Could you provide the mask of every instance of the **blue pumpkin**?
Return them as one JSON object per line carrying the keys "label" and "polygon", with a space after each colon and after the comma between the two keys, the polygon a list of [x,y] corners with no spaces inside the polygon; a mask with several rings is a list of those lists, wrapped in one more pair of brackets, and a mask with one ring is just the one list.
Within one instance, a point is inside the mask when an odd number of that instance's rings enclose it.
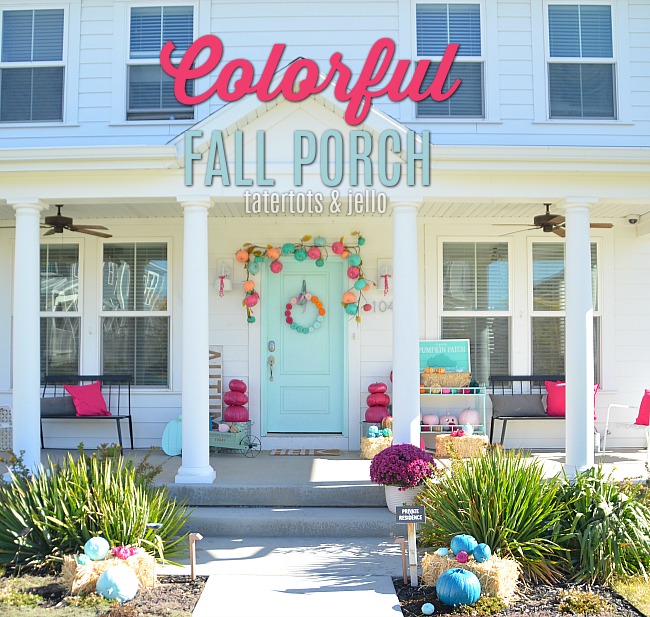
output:
{"label": "blue pumpkin", "polygon": [[449,552],[449,549],[444,547],[440,547],[442,548],[439,548],[435,551],[436,555],[441,556],[447,556]]}
{"label": "blue pumpkin", "polygon": [[479,599],[481,592],[481,585],[477,576],[473,573],[467,570],[460,568],[452,568],[443,573],[438,579],[436,583],[436,592],[441,602],[449,606],[471,605]]}
{"label": "blue pumpkin", "polygon": [[102,537],[93,537],[86,542],[84,546],[84,552],[92,561],[100,561],[104,559],[108,553],[110,547],[108,541]]}
{"label": "blue pumpkin", "polygon": [[111,600],[116,600],[122,603],[126,602],[134,598],[138,590],[139,581],[134,571],[129,567],[125,565],[119,565],[110,567],[102,573],[97,582],[96,587],[96,592],[105,598]]}
{"label": "blue pumpkin", "polygon": [[466,534],[462,534],[456,536],[452,539],[450,544],[452,552],[456,555],[461,551],[465,551],[468,555],[472,555],[474,550],[478,544],[476,540],[473,536]]}
{"label": "blue pumpkin", "polygon": [[486,561],[490,559],[492,555],[491,548],[486,543],[478,544],[474,551],[473,555],[475,560],[480,563]]}
{"label": "blue pumpkin", "polygon": [[435,608],[433,604],[429,603],[424,603],[421,608],[421,612],[425,615],[433,615],[435,611]]}
{"label": "blue pumpkin", "polygon": [[90,558],[85,554],[81,554],[77,555],[76,560],[77,564],[82,565],[82,566],[89,565],[91,562]]}

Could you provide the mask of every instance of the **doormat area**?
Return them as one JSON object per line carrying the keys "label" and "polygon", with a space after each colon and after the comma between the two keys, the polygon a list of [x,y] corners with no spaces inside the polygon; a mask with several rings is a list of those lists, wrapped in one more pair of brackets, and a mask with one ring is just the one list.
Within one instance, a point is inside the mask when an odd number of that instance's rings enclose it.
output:
{"label": "doormat area", "polygon": [[340,456],[340,449],[274,449],[269,451],[270,456]]}

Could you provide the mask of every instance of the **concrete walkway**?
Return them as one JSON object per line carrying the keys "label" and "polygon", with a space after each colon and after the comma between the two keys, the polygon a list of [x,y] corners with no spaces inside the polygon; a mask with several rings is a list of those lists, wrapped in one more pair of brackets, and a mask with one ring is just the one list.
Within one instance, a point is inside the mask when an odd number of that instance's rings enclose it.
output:
{"label": "concrete walkway", "polygon": [[[220,614],[226,606],[230,609],[239,605],[238,614],[245,615],[259,614],[268,617],[345,617],[352,614],[358,617],[395,617],[402,615],[391,577],[402,575],[401,553],[398,545],[389,543],[383,538],[364,538],[360,540],[328,538],[249,538],[243,539],[205,538],[197,544],[197,574],[211,575],[192,617],[214,617]],[[188,567],[160,566],[159,574],[188,573]]]}

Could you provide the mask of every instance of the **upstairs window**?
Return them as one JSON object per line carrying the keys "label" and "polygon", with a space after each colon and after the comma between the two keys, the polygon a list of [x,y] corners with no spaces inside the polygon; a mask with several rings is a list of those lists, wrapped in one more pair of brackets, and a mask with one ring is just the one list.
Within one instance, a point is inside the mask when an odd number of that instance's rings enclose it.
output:
{"label": "upstairs window", "polygon": [[63,49],[64,27],[64,11],[60,9],[44,9],[42,10],[6,10],[1,12],[2,22],[0,56],[0,122],[61,122],[63,118],[64,62]]}
{"label": "upstairs window", "polygon": [[159,55],[163,45],[170,40],[176,45],[172,60],[179,60],[192,43],[194,34],[192,6],[165,6],[161,7],[132,7],[130,19],[129,54],[127,70],[127,120],[161,120],[194,119],[194,108],[178,102],[173,92],[174,80],[163,71],[160,65]]}
{"label": "upstairs window", "polygon": [[445,101],[439,102],[429,98],[416,104],[418,117],[463,118],[481,118],[485,116],[484,91],[484,61],[481,36],[481,8],[479,4],[463,3],[429,3],[416,5],[416,35],[417,57],[432,60],[423,83],[429,84],[433,81],[444,53],[448,44],[460,44],[459,49],[446,81],[443,91],[447,91],[457,79],[461,79],[461,84],[456,92]]}
{"label": "upstairs window", "polygon": [[567,4],[549,4],[548,9],[548,70],[550,119],[588,118],[601,119],[616,119],[616,102],[615,87],[616,79],[613,47],[611,5]]}

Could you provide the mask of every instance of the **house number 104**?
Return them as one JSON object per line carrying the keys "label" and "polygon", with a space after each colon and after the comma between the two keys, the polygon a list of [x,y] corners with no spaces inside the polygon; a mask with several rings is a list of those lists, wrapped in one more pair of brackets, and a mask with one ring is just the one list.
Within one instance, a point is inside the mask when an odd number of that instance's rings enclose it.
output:
{"label": "house number 104", "polygon": [[374,301],[370,303],[372,307],[372,312],[379,312],[383,313],[388,311],[392,311],[393,307],[393,303],[382,300],[378,302]]}

